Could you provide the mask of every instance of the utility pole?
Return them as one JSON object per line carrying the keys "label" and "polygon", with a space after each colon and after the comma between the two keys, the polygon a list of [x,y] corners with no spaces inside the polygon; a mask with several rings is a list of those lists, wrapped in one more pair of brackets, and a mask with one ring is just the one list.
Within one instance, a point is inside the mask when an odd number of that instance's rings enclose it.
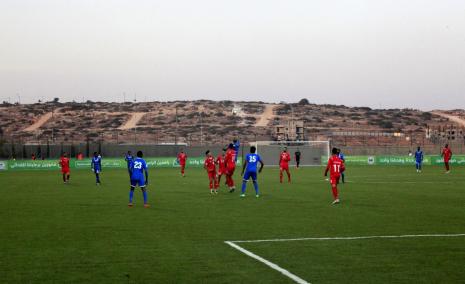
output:
{"label": "utility pole", "polygon": [[203,131],[202,116],[202,112],[200,112],[200,145],[203,146]]}
{"label": "utility pole", "polygon": [[176,105],[175,110],[175,117],[176,123],[175,138],[175,145],[177,145],[178,128],[178,109]]}

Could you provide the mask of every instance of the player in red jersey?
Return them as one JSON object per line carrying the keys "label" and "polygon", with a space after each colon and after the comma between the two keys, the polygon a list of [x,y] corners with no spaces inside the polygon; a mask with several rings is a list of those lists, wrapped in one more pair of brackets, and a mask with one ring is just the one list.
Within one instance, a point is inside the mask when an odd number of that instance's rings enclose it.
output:
{"label": "player in red jersey", "polygon": [[221,179],[222,175],[224,175],[226,170],[225,163],[224,154],[225,156],[226,149],[223,148],[222,151],[223,152],[219,154],[216,159],[215,162],[218,166],[217,183],[218,184],[217,187],[218,189]]}
{"label": "player in red jersey", "polygon": [[345,168],[343,161],[339,158],[337,148],[333,148],[332,151],[332,156],[329,158],[327,166],[324,175],[327,176],[329,170],[330,172],[330,183],[332,188],[332,192],[334,200],[333,199],[333,204],[338,204],[340,201],[338,195],[338,190],[337,186],[339,182],[340,177]]}
{"label": "player in red jersey", "polygon": [[444,160],[444,164],[446,169],[446,172],[447,174],[450,173],[450,169],[449,162],[452,157],[452,151],[450,149],[448,144],[446,144],[442,152],[441,156],[442,156]]}
{"label": "player in red jersey", "polygon": [[207,171],[209,180],[209,186],[211,194],[215,193],[216,195],[218,186],[216,168],[215,159],[209,150],[207,150],[206,153],[206,157],[204,161],[204,169]]}
{"label": "player in red jersey", "polygon": [[279,161],[280,171],[280,183],[284,182],[283,181],[283,171],[286,171],[289,184],[291,181],[291,177],[289,169],[289,161],[291,161],[291,159],[290,155],[287,151],[287,147],[284,147],[283,151],[281,152]]}
{"label": "player in red jersey", "polygon": [[231,143],[229,145],[225,155],[225,164],[226,168],[225,172],[226,178],[226,183],[230,190],[229,192],[231,193],[235,191],[235,186],[234,181],[232,176],[233,176],[235,170],[236,164],[236,153],[234,149],[234,145]]}
{"label": "player in red jersey", "polygon": [[66,185],[69,181],[70,177],[70,166],[69,162],[70,162],[69,158],[67,157],[67,153],[65,152],[60,159],[59,164],[60,165],[63,179],[63,181]]}
{"label": "player in red jersey", "polygon": [[177,156],[177,160],[180,166],[181,172],[181,174],[184,178],[185,176],[185,168],[187,157],[187,156],[183,151],[183,149],[182,148],[180,152]]}

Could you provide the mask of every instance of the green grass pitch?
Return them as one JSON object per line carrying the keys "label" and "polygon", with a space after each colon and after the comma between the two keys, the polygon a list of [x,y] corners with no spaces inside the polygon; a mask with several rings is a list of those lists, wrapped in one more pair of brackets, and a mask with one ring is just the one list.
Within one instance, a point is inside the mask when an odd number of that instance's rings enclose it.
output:
{"label": "green grass pitch", "polygon": [[[240,183],[235,193],[229,194],[223,184],[217,196],[210,196],[206,173],[200,169],[187,169],[187,177],[182,179],[176,169],[150,169],[149,201],[152,207],[143,209],[140,190],[135,191],[135,208],[128,208],[128,177],[124,170],[103,170],[101,187],[95,186],[92,171],[73,170],[70,185],[62,185],[60,173],[43,171],[0,172],[0,283],[31,282],[84,283],[294,283],[289,278],[225,244],[224,241],[287,238],[326,237],[420,234],[465,234],[465,168],[454,168],[451,174],[445,175],[440,167],[427,167],[421,175],[416,173],[414,167],[392,167],[349,167],[347,171],[347,183],[340,186],[342,203],[333,207],[329,184],[323,179],[321,167],[292,170],[293,184],[279,184],[277,168],[265,168],[259,179],[262,196],[256,199],[250,183],[246,198],[239,198]],[[305,241],[239,244],[244,248],[274,263],[311,283],[451,283],[465,281],[465,237],[447,238],[428,238]],[[236,183],[241,181],[236,172]]]}

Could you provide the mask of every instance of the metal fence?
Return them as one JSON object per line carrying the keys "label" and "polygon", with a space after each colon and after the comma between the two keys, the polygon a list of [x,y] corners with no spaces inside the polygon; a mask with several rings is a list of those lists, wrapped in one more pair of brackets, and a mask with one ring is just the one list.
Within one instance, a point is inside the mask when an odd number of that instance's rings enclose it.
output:
{"label": "metal fence", "polygon": [[[33,153],[37,159],[56,159],[64,152],[69,153],[71,157],[76,157],[78,153],[82,153],[84,157],[88,157],[92,156],[93,152],[99,152],[105,157],[122,157],[129,150],[134,153],[139,150],[143,151],[145,157],[174,157],[182,148],[190,157],[199,157],[204,156],[206,150],[210,150],[215,155],[221,152],[224,145],[194,146],[174,145],[144,144],[118,144],[96,143],[64,144],[34,145],[5,143],[0,146],[0,159],[30,159]],[[415,152],[416,147],[402,146],[342,146],[333,143],[332,146],[340,147],[345,155],[408,155],[409,152]],[[279,154],[282,148],[276,147],[267,149],[263,146],[259,146],[259,152],[263,157],[268,165],[276,164],[279,159]],[[311,151],[301,147],[302,157],[302,164],[316,164],[320,158],[326,154],[319,150]],[[423,146],[424,155],[439,155],[443,145]],[[452,144],[451,149],[454,154],[465,154],[465,146],[461,144]],[[243,142],[239,156],[243,156],[249,151],[249,145]],[[287,146],[292,157],[298,147]]]}

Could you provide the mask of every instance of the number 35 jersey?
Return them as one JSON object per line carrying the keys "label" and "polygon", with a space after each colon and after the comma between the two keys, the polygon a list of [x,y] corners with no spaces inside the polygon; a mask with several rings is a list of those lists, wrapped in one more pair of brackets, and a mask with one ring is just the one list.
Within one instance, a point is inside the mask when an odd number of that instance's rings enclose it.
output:
{"label": "number 35 jersey", "polygon": [[138,157],[138,158],[135,159],[131,161],[130,165],[131,175],[131,179],[134,180],[139,180],[144,178],[144,170],[148,169],[147,168],[147,165],[144,159]]}
{"label": "number 35 jersey", "polygon": [[261,161],[261,157],[257,154],[247,154],[245,158],[246,158],[247,164],[246,171],[249,172],[257,172],[257,163]]}

